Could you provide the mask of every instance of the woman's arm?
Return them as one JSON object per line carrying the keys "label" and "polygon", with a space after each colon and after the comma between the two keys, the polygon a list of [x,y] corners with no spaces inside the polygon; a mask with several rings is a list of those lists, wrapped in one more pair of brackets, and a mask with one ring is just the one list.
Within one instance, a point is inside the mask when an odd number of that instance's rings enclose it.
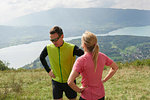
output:
{"label": "woman's arm", "polygon": [[79,76],[79,73],[74,70],[73,69],[68,79],[68,82],[67,82],[70,87],[75,91],[80,93],[81,91],[79,87],[74,83],[74,80],[77,79],[75,78]]}
{"label": "woman's arm", "polygon": [[73,69],[68,79],[68,82],[67,82],[70,87],[75,91],[79,93],[80,93],[86,88],[83,87],[79,88],[74,82],[74,81],[79,75],[79,73],[74,70]]}
{"label": "woman's arm", "polygon": [[110,68],[109,72],[106,76],[102,81],[103,83],[110,79],[116,72],[118,69],[118,67],[116,63],[114,62],[110,65],[111,69]]}

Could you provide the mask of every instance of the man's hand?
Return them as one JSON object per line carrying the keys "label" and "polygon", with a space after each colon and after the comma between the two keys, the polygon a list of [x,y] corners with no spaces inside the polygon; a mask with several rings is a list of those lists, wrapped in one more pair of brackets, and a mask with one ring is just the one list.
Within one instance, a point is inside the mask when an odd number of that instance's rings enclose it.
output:
{"label": "man's hand", "polygon": [[51,78],[55,78],[55,76],[52,71],[52,69],[49,73],[49,75]]}

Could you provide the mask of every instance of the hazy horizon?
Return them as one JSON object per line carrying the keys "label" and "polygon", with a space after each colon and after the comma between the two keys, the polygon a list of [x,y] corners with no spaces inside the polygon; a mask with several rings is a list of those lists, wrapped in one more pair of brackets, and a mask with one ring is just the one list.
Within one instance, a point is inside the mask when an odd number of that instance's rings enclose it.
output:
{"label": "hazy horizon", "polygon": [[150,10],[150,1],[148,0],[140,0],[142,1],[136,0],[102,0],[68,0],[37,0],[39,1],[33,0],[14,0],[16,1],[9,0],[5,0],[0,3],[1,8],[0,11],[1,16],[0,17],[0,25],[2,25],[11,20],[18,17],[30,14],[37,12],[43,11],[54,8],[109,8],[126,9],[131,9],[146,10]]}

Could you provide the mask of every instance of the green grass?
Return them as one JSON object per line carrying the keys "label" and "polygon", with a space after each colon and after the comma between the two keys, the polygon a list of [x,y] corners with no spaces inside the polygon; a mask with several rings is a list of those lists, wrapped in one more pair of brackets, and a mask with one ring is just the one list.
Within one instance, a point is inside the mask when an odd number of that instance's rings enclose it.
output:
{"label": "green grass", "polygon": [[[0,71],[0,100],[52,100],[52,92],[51,79],[46,71],[41,69],[38,69],[34,70],[14,70],[4,71]],[[106,100],[150,100],[150,77],[149,79],[150,73],[150,67],[145,67],[145,66],[141,68],[139,67],[128,67],[130,68],[124,67],[118,70],[114,77],[105,83],[104,84],[106,96]],[[81,85],[79,81],[81,80],[81,77],[80,76],[77,80],[77,84],[80,85]],[[106,75],[109,69],[105,69],[103,77]],[[63,99],[66,100],[67,100],[66,96],[64,95]],[[80,93],[79,95],[78,93],[78,99],[79,97]]]}
{"label": "green grass", "polygon": [[114,77],[110,80],[104,84],[106,92],[106,99],[109,100],[149,100],[150,98],[150,77],[149,79],[150,73],[150,69],[149,67],[139,68],[135,67],[135,68],[133,67],[131,68],[124,68],[120,70],[118,70],[118,71]]}

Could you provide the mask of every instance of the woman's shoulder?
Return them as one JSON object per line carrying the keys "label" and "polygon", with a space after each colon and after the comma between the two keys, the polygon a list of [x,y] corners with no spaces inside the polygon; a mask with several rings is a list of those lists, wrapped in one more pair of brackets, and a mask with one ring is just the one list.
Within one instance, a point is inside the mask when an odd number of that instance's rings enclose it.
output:
{"label": "woman's shoulder", "polygon": [[99,56],[107,57],[107,55],[101,52],[99,52]]}
{"label": "woman's shoulder", "polygon": [[77,58],[79,59],[83,59],[87,56],[84,54],[79,57]]}
{"label": "woman's shoulder", "polygon": [[99,51],[99,55],[106,55],[104,53],[100,52]]}
{"label": "woman's shoulder", "polygon": [[84,54],[76,59],[79,61],[84,61],[86,59],[86,55]]}

